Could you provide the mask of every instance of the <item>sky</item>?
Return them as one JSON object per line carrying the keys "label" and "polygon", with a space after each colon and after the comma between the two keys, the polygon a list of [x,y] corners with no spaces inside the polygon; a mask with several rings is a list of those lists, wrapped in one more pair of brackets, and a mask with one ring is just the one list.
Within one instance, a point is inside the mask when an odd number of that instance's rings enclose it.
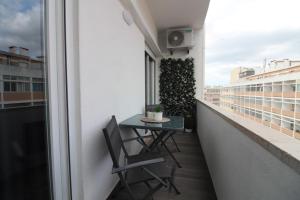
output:
{"label": "sky", "polygon": [[265,58],[268,61],[276,59],[278,60],[288,58],[292,60],[300,60],[300,0],[211,0],[205,24],[205,43],[205,85],[225,85],[229,83],[231,69],[238,67],[262,67]]}
{"label": "sky", "polygon": [[0,0],[0,50],[7,51],[9,46],[15,46],[28,48],[30,56],[34,57],[42,55],[41,49],[42,51],[41,32],[41,8],[42,8],[41,4],[42,0]]}

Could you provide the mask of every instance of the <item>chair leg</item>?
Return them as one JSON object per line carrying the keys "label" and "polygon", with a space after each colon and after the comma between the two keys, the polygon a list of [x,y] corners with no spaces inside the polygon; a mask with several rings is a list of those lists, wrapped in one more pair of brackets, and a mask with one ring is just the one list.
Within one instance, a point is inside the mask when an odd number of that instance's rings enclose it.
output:
{"label": "chair leg", "polygon": [[176,194],[179,194],[177,195],[181,194],[177,188],[174,183],[174,179],[175,175],[176,167],[175,167],[172,169],[171,178],[168,179],[169,185],[170,183],[169,192],[173,191],[172,190],[172,188],[175,190]]}
{"label": "chair leg", "polygon": [[151,185],[146,181],[144,182],[146,186],[150,189],[152,189]]}
{"label": "chair leg", "polygon": [[177,188],[172,181],[170,181],[170,185],[175,191],[177,195],[180,195],[181,193]]}
{"label": "chair leg", "polygon": [[150,197],[158,190],[163,186],[160,182],[158,185],[157,185],[149,191],[143,199],[144,200],[146,200]]}
{"label": "chair leg", "polygon": [[126,189],[129,194],[129,195],[132,200],[136,200],[136,199],[133,194],[129,186],[126,181],[122,175],[119,175],[119,177],[121,181],[121,182]]}
{"label": "chair leg", "polygon": [[168,153],[175,162],[179,168],[183,168],[182,167],[175,157],[164,142],[162,140],[161,142],[162,144]]}

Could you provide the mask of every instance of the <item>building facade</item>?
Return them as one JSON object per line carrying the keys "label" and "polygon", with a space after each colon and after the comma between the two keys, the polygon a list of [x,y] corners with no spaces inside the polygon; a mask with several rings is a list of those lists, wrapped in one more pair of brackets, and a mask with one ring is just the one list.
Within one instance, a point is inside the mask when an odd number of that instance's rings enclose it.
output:
{"label": "building facade", "polygon": [[240,67],[238,67],[231,70],[231,72],[230,83],[234,83],[239,81],[244,78],[248,76],[254,75],[255,74],[255,70],[252,68]]}
{"label": "building facade", "polygon": [[297,66],[276,70],[247,77],[245,81],[222,88],[220,98],[220,106],[228,111],[233,112],[239,115],[256,121],[276,130],[295,138],[300,139],[300,65]]}
{"label": "building facade", "polygon": [[20,47],[10,47],[9,51],[0,51],[0,109],[16,107],[25,106],[30,106],[43,104],[45,101],[45,95],[44,86],[45,82],[43,72],[44,74],[44,65],[42,60],[38,59],[34,59],[27,55],[28,53],[28,49]]}
{"label": "building facade", "polygon": [[271,60],[268,65],[270,69],[271,70],[275,70],[285,68],[287,68],[300,65],[300,60],[293,60],[287,59],[284,59],[280,60]]}
{"label": "building facade", "polygon": [[204,100],[212,103],[218,106],[220,106],[220,97],[221,87],[205,87],[204,90]]}

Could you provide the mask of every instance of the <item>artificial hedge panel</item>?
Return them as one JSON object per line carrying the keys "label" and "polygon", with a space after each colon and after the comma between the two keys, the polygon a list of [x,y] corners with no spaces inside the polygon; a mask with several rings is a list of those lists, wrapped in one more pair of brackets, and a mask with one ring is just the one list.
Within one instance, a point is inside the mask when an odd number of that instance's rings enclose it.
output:
{"label": "artificial hedge panel", "polygon": [[161,103],[164,107],[164,111],[169,115],[174,115],[187,116],[194,115],[196,102],[195,95],[195,88],[194,67],[194,58],[186,58],[185,60],[179,59],[170,59],[162,59],[160,67],[161,72],[160,77],[160,99]]}

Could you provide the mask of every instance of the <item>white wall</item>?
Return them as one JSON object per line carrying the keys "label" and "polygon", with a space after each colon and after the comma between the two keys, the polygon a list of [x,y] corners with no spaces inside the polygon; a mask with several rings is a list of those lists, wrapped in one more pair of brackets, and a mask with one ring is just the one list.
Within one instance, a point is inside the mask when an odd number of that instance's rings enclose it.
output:
{"label": "white wall", "polygon": [[299,188],[300,182],[300,174],[290,167],[249,137],[240,129],[236,127],[207,106],[200,102],[197,102],[197,130],[201,144],[218,199],[221,200],[299,200],[300,192]]}
{"label": "white wall", "polygon": [[146,2],[146,0],[131,0],[136,7],[142,19],[143,20],[146,27],[149,32],[149,33],[152,38],[156,43],[156,44],[158,43],[157,40],[158,37],[157,36],[158,32],[155,24],[154,21],[153,17],[149,10],[148,6]]}
{"label": "white wall", "polygon": [[143,34],[146,42],[156,56],[160,56],[161,52],[158,46],[157,28],[154,21],[153,17],[149,10],[146,0],[119,0],[122,4],[131,14],[136,24],[139,28]]}
{"label": "white wall", "polygon": [[180,58],[184,59],[188,57],[193,57],[194,59],[195,70],[196,90],[196,98],[201,100],[202,96],[204,87],[204,47],[205,43],[204,38],[204,28],[200,29],[202,30],[194,30],[194,43],[195,45],[190,51],[188,55],[186,51],[182,51],[180,50],[174,51],[173,55],[171,55],[166,47],[166,31],[163,31],[159,32],[158,36],[159,40],[159,45],[164,57],[167,58]]}
{"label": "white wall", "polygon": [[139,29],[134,25],[128,26],[124,21],[122,17],[123,8],[119,1],[115,0],[91,0],[89,1],[79,0],[79,46],[80,74],[80,91],[81,101],[82,153],[82,168],[84,200],[98,200],[105,199],[117,182],[117,177],[111,175],[112,162],[107,150],[103,135],[102,130],[113,114],[116,116],[119,122],[137,113],[142,113],[144,108],[145,99],[145,74],[144,57],[145,43],[144,38]]}

